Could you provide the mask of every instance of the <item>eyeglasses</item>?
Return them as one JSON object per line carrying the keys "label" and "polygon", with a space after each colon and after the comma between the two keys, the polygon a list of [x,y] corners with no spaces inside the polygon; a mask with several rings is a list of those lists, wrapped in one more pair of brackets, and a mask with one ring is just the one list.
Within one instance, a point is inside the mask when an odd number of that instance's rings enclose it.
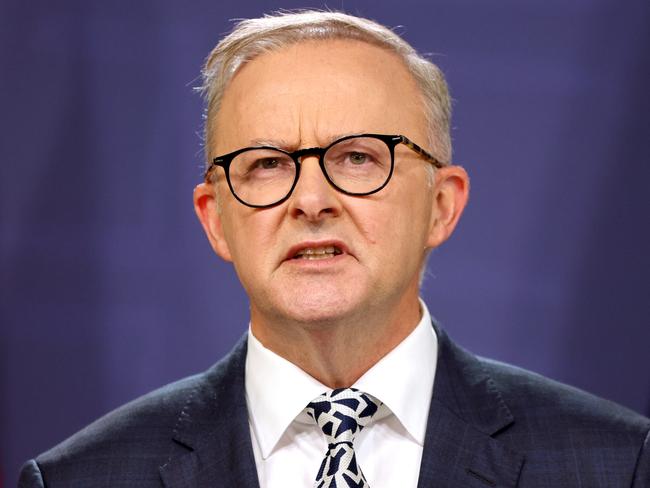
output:
{"label": "eyeglasses", "polygon": [[299,178],[302,158],[309,155],[318,155],[320,168],[328,182],[337,190],[347,195],[364,196],[378,192],[387,185],[393,173],[395,147],[401,143],[438,168],[445,166],[429,153],[403,135],[362,134],[343,137],[322,148],[318,147],[300,149],[291,153],[271,146],[247,147],[215,158],[205,173],[205,180],[209,182],[213,171],[218,165],[224,169],[228,185],[235,198],[244,205],[255,208],[271,207],[284,201],[290,196],[296,185]]}

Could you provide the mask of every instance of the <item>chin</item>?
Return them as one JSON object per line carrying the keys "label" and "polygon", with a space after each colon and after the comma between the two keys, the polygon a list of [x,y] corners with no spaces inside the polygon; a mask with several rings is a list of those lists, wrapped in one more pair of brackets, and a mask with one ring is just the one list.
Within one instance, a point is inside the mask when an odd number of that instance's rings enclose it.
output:
{"label": "chin", "polygon": [[355,311],[363,308],[360,303],[355,304],[358,300],[354,300],[348,295],[345,296],[340,293],[327,293],[322,289],[315,293],[301,293],[295,295],[291,298],[287,297],[282,306],[285,316],[290,320],[308,325],[321,325],[340,321],[355,314]]}

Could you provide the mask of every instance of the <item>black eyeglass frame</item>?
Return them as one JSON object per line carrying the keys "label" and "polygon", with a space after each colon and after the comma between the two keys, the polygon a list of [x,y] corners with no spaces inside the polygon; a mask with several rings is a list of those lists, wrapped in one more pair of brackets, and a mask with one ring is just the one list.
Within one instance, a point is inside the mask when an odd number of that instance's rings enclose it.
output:
{"label": "black eyeglass frame", "polygon": [[[304,148],[291,152],[272,146],[255,146],[243,148],[224,155],[215,157],[210,165],[205,171],[204,176],[205,181],[209,183],[211,174],[217,166],[222,167],[225,173],[227,182],[232,195],[243,205],[253,208],[268,208],[280,204],[289,198],[295,188],[300,175],[301,163],[300,159],[305,156],[312,155],[317,155],[319,159],[319,165],[323,174],[330,185],[338,191],[344,194],[354,196],[367,196],[378,192],[386,186],[392,177],[394,166],[394,151],[396,146],[401,143],[418,154],[426,161],[432,164],[437,168],[441,168],[445,165],[424,149],[403,135],[389,135],[368,133],[351,135],[340,138],[323,147]],[[229,170],[232,159],[246,151],[266,149],[280,152],[290,157],[296,166],[295,177],[290,189],[284,197],[270,204],[260,205],[251,204],[241,199],[234,190],[230,178]],[[344,190],[332,181],[325,167],[325,154],[333,146],[346,140],[362,137],[373,138],[383,141],[389,149],[391,160],[390,169],[385,181],[379,187],[368,192],[352,192]]]}

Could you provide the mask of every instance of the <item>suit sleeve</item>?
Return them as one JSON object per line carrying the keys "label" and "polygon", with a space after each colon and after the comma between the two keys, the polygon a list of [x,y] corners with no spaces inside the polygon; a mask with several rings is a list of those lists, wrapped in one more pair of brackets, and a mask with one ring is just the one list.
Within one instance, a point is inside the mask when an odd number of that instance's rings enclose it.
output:
{"label": "suit sleeve", "polygon": [[645,488],[650,487],[650,430],[646,436],[645,441],[640,451],[633,481],[632,488]]}
{"label": "suit sleeve", "polygon": [[30,460],[24,464],[21,470],[18,484],[18,488],[45,488],[45,484],[39,467],[35,460]]}

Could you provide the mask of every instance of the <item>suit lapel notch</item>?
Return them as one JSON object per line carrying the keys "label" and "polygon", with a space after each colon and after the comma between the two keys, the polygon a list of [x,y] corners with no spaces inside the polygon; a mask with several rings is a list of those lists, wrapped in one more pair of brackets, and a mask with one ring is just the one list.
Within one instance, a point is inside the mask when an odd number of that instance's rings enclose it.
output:
{"label": "suit lapel notch", "polygon": [[515,487],[524,461],[523,455],[510,449],[498,440],[491,437],[459,417],[444,405],[434,399],[431,405],[429,420],[421,465],[418,488],[447,487],[462,486],[468,488]]}
{"label": "suit lapel notch", "polygon": [[421,465],[419,488],[427,488],[437,486],[460,486],[473,488],[504,487],[515,487],[524,462],[524,455],[510,449],[495,437],[499,433],[505,431],[515,420],[498,389],[497,385],[487,373],[477,358],[454,344],[443,331],[434,325],[439,341],[438,362]]}
{"label": "suit lapel notch", "polygon": [[162,483],[168,488],[177,488],[201,486],[235,486],[245,488],[259,488],[251,443],[245,394],[244,374],[246,351],[246,338],[245,336],[227,357],[205,373],[204,380],[193,390],[179,416],[172,435],[177,454],[170,456],[169,461],[159,468]]}
{"label": "suit lapel notch", "polygon": [[444,331],[436,327],[436,332],[439,339],[439,349],[438,364],[434,386],[433,399],[438,401],[461,418],[488,436],[492,436],[510,426],[515,420],[509,408],[505,402],[495,382],[485,370],[478,358],[455,344],[451,341]]}

